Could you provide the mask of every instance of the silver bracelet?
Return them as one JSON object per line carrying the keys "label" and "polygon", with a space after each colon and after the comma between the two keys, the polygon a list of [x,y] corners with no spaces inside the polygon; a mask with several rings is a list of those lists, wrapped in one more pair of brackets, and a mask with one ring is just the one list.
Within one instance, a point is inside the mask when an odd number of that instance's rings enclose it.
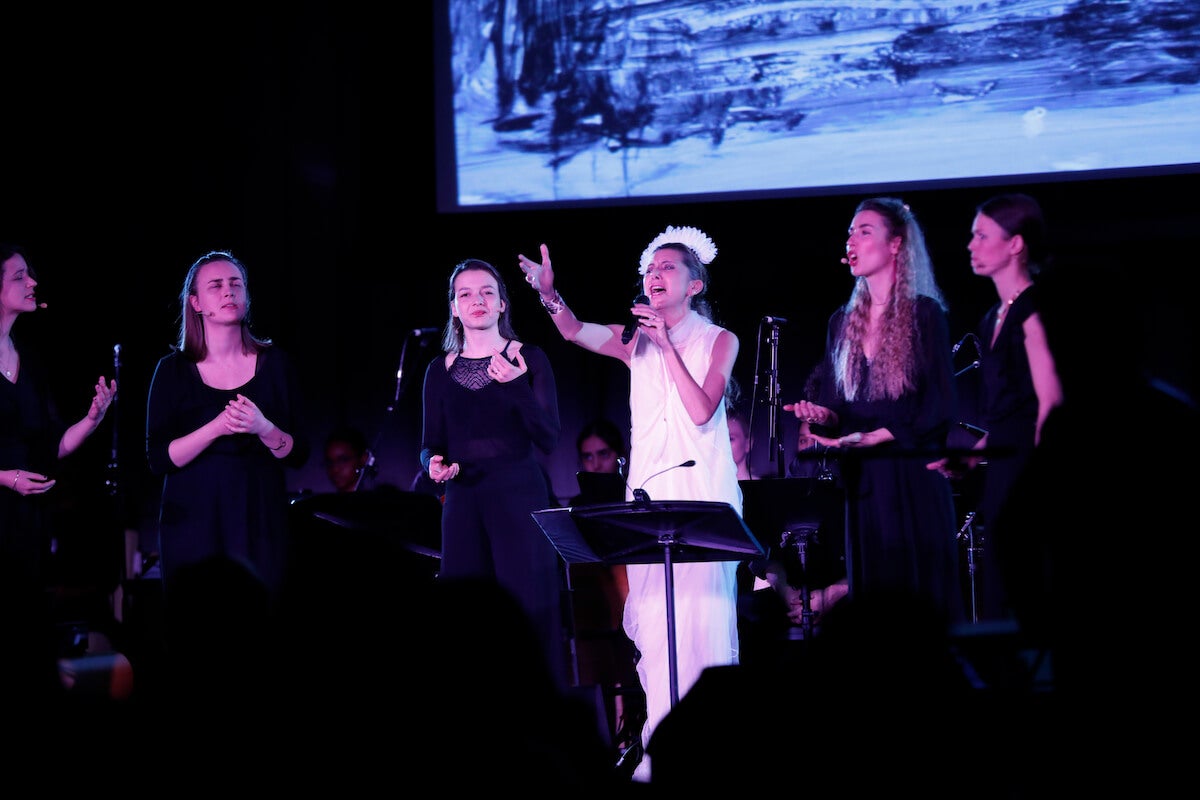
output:
{"label": "silver bracelet", "polygon": [[542,304],[547,311],[552,315],[556,315],[562,312],[565,308],[565,304],[559,292],[556,290],[552,298],[548,300],[544,297],[539,295]]}

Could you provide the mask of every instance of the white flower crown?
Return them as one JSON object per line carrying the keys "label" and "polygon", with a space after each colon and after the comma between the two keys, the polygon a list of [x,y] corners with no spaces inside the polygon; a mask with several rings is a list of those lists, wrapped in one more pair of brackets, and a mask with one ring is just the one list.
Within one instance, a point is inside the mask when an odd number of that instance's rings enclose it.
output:
{"label": "white flower crown", "polygon": [[679,243],[684,245],[693,251],[701,263],[707,265],[717,256],[717,248],[711,239],[702,231],[694,227],[682,227],[668,226],[663,232],[653,239],[641,255],[639,273],[645,275],[652,262],[655,251],[663,245]]}

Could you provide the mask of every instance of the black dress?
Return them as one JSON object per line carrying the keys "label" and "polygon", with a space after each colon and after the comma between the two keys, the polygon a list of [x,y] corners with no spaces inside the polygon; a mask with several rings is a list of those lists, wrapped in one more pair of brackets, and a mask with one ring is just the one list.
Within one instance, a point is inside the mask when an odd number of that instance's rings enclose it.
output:
{"label": "black dress", "polygon": [[[164,596],[169,602],[171,582],[181,568],[218,556],[230,557],[250,568],[274,596],[278,594],[284,577],[289,533],[286,469],[302,466],[308,458],[310,447],[299,407],[300,394],[290,359],[275,346],[259,352],[255,375],[243,386],[225,391],[205,385],[195,363],[177,351],[161,358],[156,367],[148,393],[146,450],[151,472],[163,476],[158,532]],[[220,437],[183,468],[175,466],[168,454],[168,443],[211,422],[238,393],[248,396],[266,417],[294,438],[292,449],[284,459],[277,459],[254,434],[239,434]]]}
{"label": "black dress", "polygon": [[[914,388],[896,399],[847,401],[837,393],[831,358],[846,312],[840,308],[829,320],[825,355],[819,367],[817,402],[834,410],[840,419],[836,435],[887,427],[896,439],[880,446],[842,452],[838,460],[847,494],[847,569],[852,594],[895,592],[914,594],[934,604],[950,624],[964,621],[963,599],[959,581],[956,515],[951,484],[940,473],[925,466],[943,453],[956,406],[947,318],[933,299],[920,297],[915,311],[917,371]],[[863,358],[858,366],[865,387],[871,364]]]}
{"label": "black dress", "polygon": [[556,505],[534,450],[549,454],[558,442],[560,427],[556,385],[550,362],[541,348],[524,343],[521,352],[529,369],[521,378],[504,383],[493,381],[485,370],[490,358],[475,359],[458,356],[448,370],[442,353],[427,366],[424,379],[421,463],[427,471],[432,455],[443,454],[447,464],[458,462],[460,474],[446,483],[442,519],[442,556],[439,579],[484,578],[497,581],[515,596],[532,619],[545,646],[549,668],[560,683],[566,679],[562,616],[562,573],[557,552],[530,512]]}
{"label": "black dress", "polygon": [[[56,472],[58,444],[66,427],[61,421],[50,398],[49,388],[35,356],[24,354],[16,383],[0,376],[0,469],[29,470],[54,477]],[[45,526],[48,521],[46,502],[50,495],[21,496],[7,487],[0,487],[0,557],[0,567],[3,571],[3,587],[6,591],[17,586],[41,593],[44,589],[44,557],[48,553],[49,539]]]}
{"label": "black dress", "polygon": [[992,336],[1000,304],[993,306],[979,323],[978,334],[982,347],[981,361],[980,425],[988,432],[988,459],[984,468],[975,523],[976,533],[982,540],[979,581],[979,619],[984,620],[1010,618],[1012,613],[1005,595],[1001,565],[1003,542],[995,536],[995,524],[1019,475],[1024,470],[1034,446],[1038,406],[1025,344],[1024,323],[1037,310],[1037,286],[1030,286],[1018,295],[1006,312],[994,342]]}
{"label": "black dress", "polygon": [[[58,678],[54,660],[57,655],[46,574],[52,505],[56,500],[54,488],[49,493],[22,496],[6,486],[0,487],[0,631],[6,651],[0,669],[0,698],[27,699],[29,690],[52,691]],[[65,429],[56,412],[49,388],[36,357],[24,347],[20,370],[15,384],[0,375],[0,470],[29,470],[55,477],[58,444]]]}

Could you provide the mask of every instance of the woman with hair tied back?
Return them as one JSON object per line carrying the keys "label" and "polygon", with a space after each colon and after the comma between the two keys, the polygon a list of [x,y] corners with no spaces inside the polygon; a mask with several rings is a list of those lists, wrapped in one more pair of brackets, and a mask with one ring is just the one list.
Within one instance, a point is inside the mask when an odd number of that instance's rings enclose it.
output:
{"label": "woman with hair tied back", "polygon": [[[715,323],[705,296],[709,282],[708,267],[718,252],[711,238],[695,227],[670,227],[654,238],[640,256],[643,295],[636,298],[631,311],[638,321],[626,331],[623,323],[605,325],[578,320],[558,292],[547,246],[542,244],[540,262],[519,255],[519,264],[562,336],[592,352],[619,359],[630,368],[630,442],[628,486],[642,488],[658,500],[692,500],[726,502],[740,515],[743,501],[729,440],[725,405],[739,345],[736,335]],[[707,667],[738,663],[737,596],[737,560],[673,564],[677,692],[682,697]],[[641,736],[643,748],[672,707],[666,602],[666,580],[662,564],[627,564],[628,593],[623,616],[624,629],[641,655],[636,666],[645,693],[647,713]],[[651,773],[650,757],[644,756],[632,775],[635,781],[649,782]],[[680,468],[690,460],[694,468]]]}
{"label": "woman with hair tied back", "polygon": [[1038,289],[1035,278],[1049,259],[1048,236],[1042,208],[1034,198],[1022,193],[996,195],[977,206],[967,247],[973,273],[992,280],[998,300],[982,317],[977,328],[981,390],[978,420],[984,433],[973,446],[987,455],[937,459],[928,466],[951,478],[960,478],[977,467],[984,467],[973,523],[981,551],[977,615],[979,621],[1010,619],[1014,616],[1004,585],[1004,541],[995,537],[995,524],[1011,490],[1040,440],[1043,424],[1053,409],[1063,403],[1063,388],[1038,310]]}

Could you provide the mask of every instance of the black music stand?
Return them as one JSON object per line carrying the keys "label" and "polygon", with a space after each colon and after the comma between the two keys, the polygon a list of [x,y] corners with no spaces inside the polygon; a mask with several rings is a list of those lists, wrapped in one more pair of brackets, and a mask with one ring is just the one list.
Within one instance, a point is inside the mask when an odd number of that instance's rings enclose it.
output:
{"label": "black music stand", "polygon": [[722,502],[668,500],[664,501],[641,501],[546,509],[533,512],[533,516],[566,563],[602,562],[608,564],[647,564],[660,563],[664,565],[671,706],[678,702],[678,687],[673,575],[673,563],[742,560],[743,556],[760,557],[765,551],[732,506]]}
{"label": "black music stand", "polygon": [[432,495],[386,487],[351,492],[308,495],[292,501],[289,508],[289,521],[291,526],[293,571],[305,576],[324,575],[331,566],[331,552],[348,552],[367,559],[387,558],[399,567],[413,567],[415,575],[432,581],[440,567],[441,551],[441,502]]}
{"label": "black music stand", "polygon": [[[743,513],[746,523],[761,539],[770,543],[771,554],[782,562],[786,569],[788,584],[800,590],[802,602],[801,628],[805,639],[811,639],[814,632],[814,614],[811,604],[811,591],[826,588],[848,576],[847,565],[845,492],[834,480],[820,478],[766,478],[759,480],[739,480],[743,495]],[[750,570],[757,571],[753,562]]]}

